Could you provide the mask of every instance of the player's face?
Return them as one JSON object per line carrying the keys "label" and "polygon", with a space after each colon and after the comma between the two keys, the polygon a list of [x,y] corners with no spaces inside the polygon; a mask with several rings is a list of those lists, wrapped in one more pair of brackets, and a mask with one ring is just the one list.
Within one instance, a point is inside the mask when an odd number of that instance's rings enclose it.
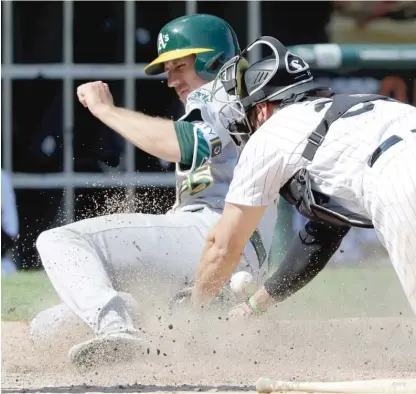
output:
{"label": "player's face", "polygon": [[195,55],[191,55],[178,59],[165,62],[164,66],[168,76],[168,87],[174,88],[180,99],[185,104],[188,94],[206,83],[203,79],[199,77],[194,68],[195,60]]}
{"label": "player's face", "polygon": [[248,115],[249,120],[254,129],[255,130],[256,130],[265,122],[271,117],[277,107],[277,105],[272,103],[259,103],[252,109]]}

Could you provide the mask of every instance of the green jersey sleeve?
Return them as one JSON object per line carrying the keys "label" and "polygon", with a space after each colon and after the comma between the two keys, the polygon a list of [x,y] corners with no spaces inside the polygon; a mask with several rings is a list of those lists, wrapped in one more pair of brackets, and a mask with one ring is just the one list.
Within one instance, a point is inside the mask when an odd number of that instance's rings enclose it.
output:
{"label": "green jersey sleeve", "polygon": [[180,148],[181,154],[180,164],[183,170],[192,171],[204,164],[211,158],[221,153],[222,147],[222,141],[207,123],[201,122],[175,121],[174,125]]}

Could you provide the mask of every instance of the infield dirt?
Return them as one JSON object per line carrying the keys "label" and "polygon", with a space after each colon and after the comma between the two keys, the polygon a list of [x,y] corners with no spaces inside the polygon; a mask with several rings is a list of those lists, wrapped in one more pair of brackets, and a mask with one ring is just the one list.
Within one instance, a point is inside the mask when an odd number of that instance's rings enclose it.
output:
{"label": "infield dirt", "polygon": [[416,376],[416,320],[412,318],[387,317],[383,318],[354,318],[319,320],[289,320],[279,321],[277,310],[259,320],[243,324],[228,321],[223,313],[214,314],[203,322],[189,315],[176,317],[160,314],[150,314],[142,327],[143,337],[152,344],[152,349],[160,349],[159,355],[156,350],[137,359],[134,363],[100,368],[87,373],[81,373],[68,363],[67,351],[77,341],[90,336],[89,332],[82,327],[77,333],[63,332],[45,347],[34,348],[28,337],[28,324],[24,322],[2,322],[2,392],[15,392],[24,389],[28,392],[95,392],[99,391],[114,392],[157,391],[159,387],[162,391],[241,390],[252,390],[255,382],[260,375],[285,380],[351,380],[381,378],[408,378]]}

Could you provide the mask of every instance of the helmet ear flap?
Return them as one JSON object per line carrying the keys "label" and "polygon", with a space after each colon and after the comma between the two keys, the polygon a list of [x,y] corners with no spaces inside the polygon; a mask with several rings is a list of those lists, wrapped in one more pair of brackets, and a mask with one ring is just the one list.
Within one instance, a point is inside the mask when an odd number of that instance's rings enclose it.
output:
{"label": "helmet ear flap", "polygon": [[247,94],[247,90],[244,81],[244,74],[247,69],[248,69],[249,65],[248,61],[244,58],[240,58],[237,63],[236,66],[236,92],[239,97],[245,97]]}
{"label": "helmet ear flap", "polygon": [[220,60],[224,53],[222,50],[221,52],[219,52],[212,58],[206,66],[207,70],[211,71],[209,72],[217,73],[220,68]]}

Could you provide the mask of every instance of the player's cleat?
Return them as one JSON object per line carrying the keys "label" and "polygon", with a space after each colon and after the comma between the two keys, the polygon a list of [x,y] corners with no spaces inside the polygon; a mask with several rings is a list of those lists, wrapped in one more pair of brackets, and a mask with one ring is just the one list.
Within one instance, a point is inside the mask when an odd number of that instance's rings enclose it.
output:
{"label": "player's cleat", "polygon": [[140,353],[144,353],[146,347],[144,341],[138,337],[136,333],[126,332],[116,333],[98,336],[92,339],[74,346],[69,352],[70,361],[77,367],[81,369],[86,369],[103,365],[129,361],[136,355]]}

